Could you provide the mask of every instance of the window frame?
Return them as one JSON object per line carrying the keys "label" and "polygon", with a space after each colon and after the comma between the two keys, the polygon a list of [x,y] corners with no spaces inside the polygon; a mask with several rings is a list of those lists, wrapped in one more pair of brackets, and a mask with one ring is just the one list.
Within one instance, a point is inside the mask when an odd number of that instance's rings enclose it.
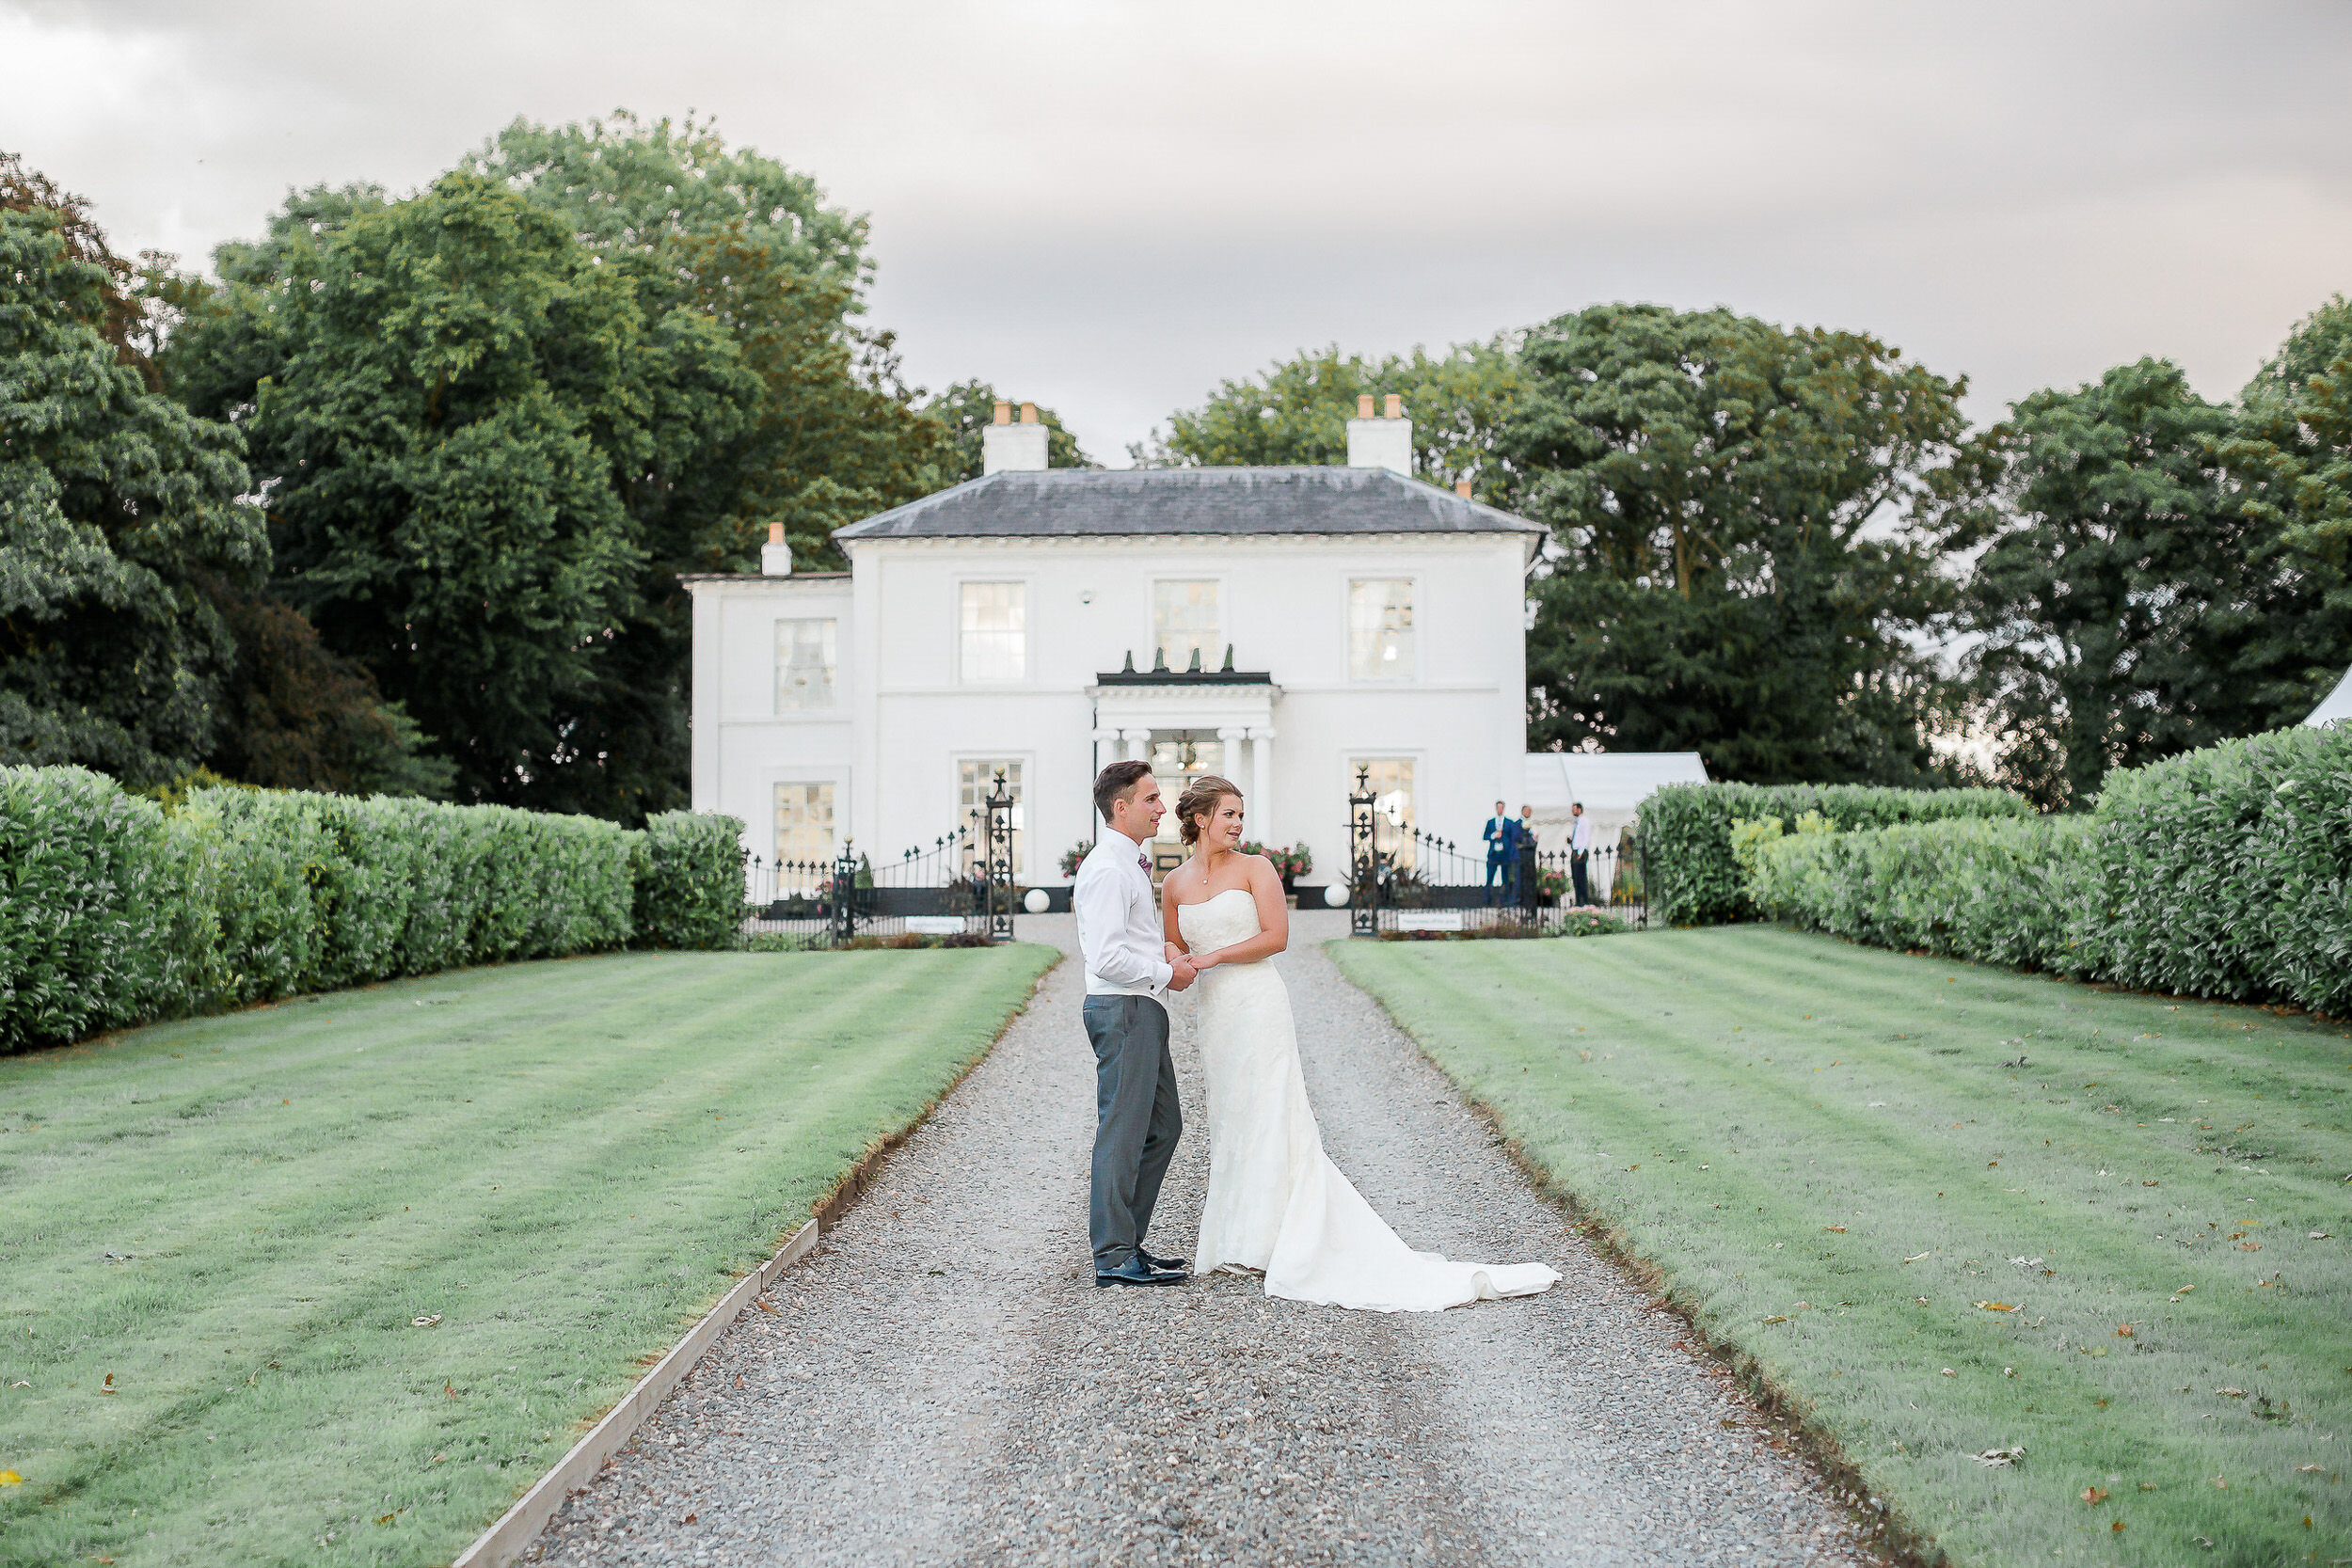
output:
{"label": "window frame", "polygon": [[[1033,847],[1027,818],[1036,770],[1035,755],[1031,752],[1001,749],[955,751],[949,757],[951,782],[951,819],[962,827],[970,822],[963,814],[970,808],[962,799],[962,768],[970,763],[1020,766],[1023,782],[1015,785],[1012,861],[1016,880],[1028,882],[1027,856]],[[968,847],[964,863],[968,863],[977,856],[977,846],[976,841]]]}
{"label": "window frame", "polygon": [[[1192,575],[1154,575],[1151,578],[1150,641],[1155,664],[1160,653],[1158,614],[1159,589],[1164,584],[1206,584],[1214,589],[1216,600],[1216,623],[1211,647],[1203,650],[1203,672],[1220,669],[1224,647],[1235,641],[1228,618],[1229,603],[1224,574]],[[1185,667],[1171,660],[1168,669],[1181,672]]]}
{"label": "window frame", "polygon": [[[955,684],[1002,689],[1028,684],[1033,667],[1030,630],[1027,614],[1030,582],[1026,577],[991,576],[957,577],[951,618]],[[1011,587],[1020,590],[1021,626],[1020,670],[1012,675],[977,675],[967,669],[965,638],[968,634],[963,618],[966,590],[975,587]]]}
{"label": "window frame", "polygon": [[[842,699],[840,616],[836,614],[776,615],[771,620],[771,716],[779,718],[836,714],[843,706]],[[788,625],[821,625],[831,626],[832,657],[827,669],[828,701],[821,705],[803,704],[788,705],[785,703],[786,667],[782,658],[782,629]]]}
{"label": "window frame", "polygon": [[[1343,581],[1342,611],[1343,646],[1343,657],[1349,685],[1379,688],[1420,683],[1421,677],[1423,594],[1422,576],[1417,572],[1350,571]],[[1358,584],[1376,583],[1404,583],[1408,593],[1407,610],[1413,618],[1409,654],[1406,669],[1394,675],[1363,675],[1356,673],[1353,610]]]}

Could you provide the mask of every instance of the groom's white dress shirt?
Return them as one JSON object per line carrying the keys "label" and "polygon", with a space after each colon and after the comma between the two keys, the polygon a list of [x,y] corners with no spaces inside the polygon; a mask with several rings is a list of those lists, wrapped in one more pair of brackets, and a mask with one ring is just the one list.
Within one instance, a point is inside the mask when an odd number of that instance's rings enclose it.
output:
{"label": "groom's white dress shirt", "polygon": [[1165,958],[1163,929],[1148,870],[1141,864],[1142,845],[1107,827],[1099,842],[1081,863],[1072,894],[1089,995],[1136,995],[1164,1002],[1174,971]]}

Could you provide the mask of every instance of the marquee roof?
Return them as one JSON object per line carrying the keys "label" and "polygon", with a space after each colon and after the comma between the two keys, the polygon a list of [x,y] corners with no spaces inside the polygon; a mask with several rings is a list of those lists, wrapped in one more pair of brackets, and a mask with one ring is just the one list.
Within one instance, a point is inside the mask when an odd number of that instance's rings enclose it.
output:
{"label": "marquee roof", "polygon": [[1524,535],[1531,545],[1545,532],[1538,524],[1384,468],[1325,466],[1103,470],[1061,469],[1005,471],[970,481],[834,531],[841,542],[906,538],[1118,536],[1137,534],[1293,536],[1441,533]]}

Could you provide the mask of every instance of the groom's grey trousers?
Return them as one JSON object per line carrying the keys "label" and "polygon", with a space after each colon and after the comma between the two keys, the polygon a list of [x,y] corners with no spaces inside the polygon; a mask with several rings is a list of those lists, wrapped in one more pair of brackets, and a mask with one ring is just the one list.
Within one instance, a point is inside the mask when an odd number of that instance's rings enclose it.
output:
{"label": "groom's grey trousers", "polygon": [[1168,1045],[1169,1026],[1166,1007],[1149,996],[1088,995],[1082,1015],[1098,1061],[1098,1125],[1092,1156],[1089,1218],[1090,1241],[1097,1271],[1112,1270],[1127,1262],[1146,1235],[1162,1181],[1183,1130],[1176,1078]]}

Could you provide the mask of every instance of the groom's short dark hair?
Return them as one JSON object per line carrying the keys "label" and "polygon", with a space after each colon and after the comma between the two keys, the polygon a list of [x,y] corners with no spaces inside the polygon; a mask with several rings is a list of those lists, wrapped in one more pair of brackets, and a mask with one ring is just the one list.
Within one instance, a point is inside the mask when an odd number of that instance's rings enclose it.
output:
{"label": "groom's short dark hair", "polygon": [[1143,780],[1150,776],[1152,769],[1147,762],[1133,759],[1115,762],[1103,768],[1093,784],[1093,800],[1098,816],[1106,823],[1112,819],[1114,802],[1126,797]]}

